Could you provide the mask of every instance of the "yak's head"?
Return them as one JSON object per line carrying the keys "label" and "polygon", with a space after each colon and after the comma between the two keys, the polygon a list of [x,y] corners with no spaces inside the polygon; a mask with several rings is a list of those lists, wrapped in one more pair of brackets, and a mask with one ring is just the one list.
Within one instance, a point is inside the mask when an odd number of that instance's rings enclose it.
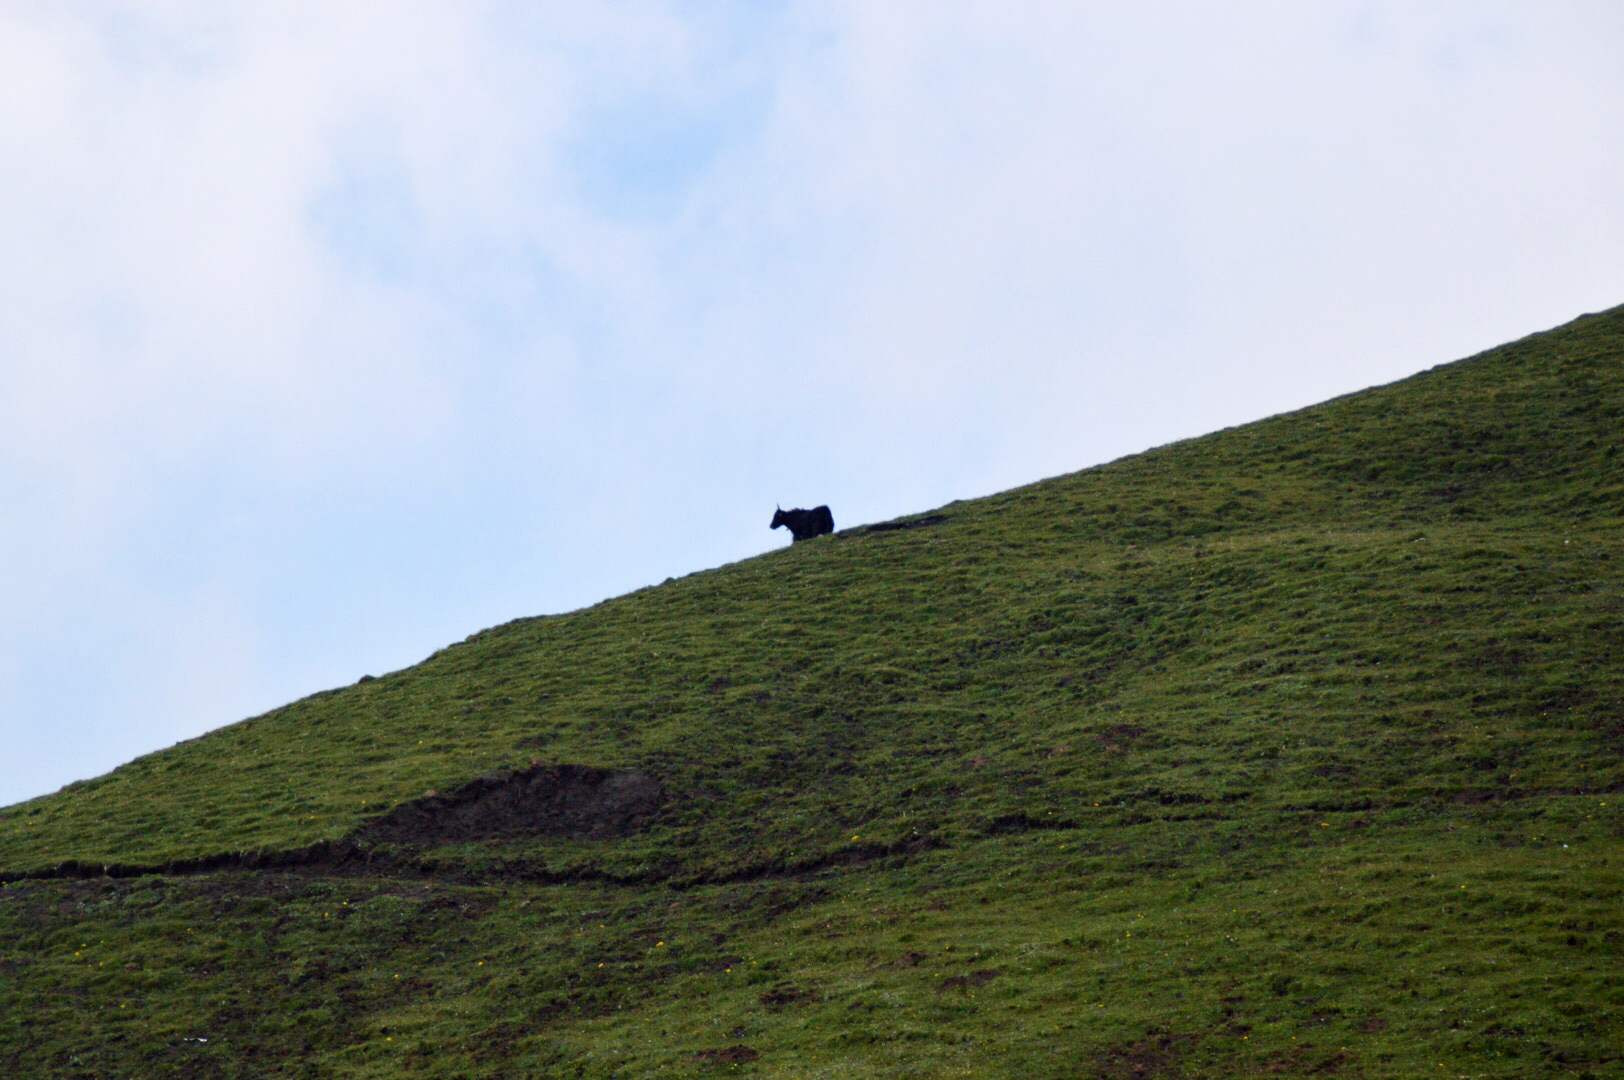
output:
{"label": "yak's head", "polygon": [[774,529],[788,525],[788,519],[784,511],[780,508],[776,508],[774,516],[771,523],[770,528]]}

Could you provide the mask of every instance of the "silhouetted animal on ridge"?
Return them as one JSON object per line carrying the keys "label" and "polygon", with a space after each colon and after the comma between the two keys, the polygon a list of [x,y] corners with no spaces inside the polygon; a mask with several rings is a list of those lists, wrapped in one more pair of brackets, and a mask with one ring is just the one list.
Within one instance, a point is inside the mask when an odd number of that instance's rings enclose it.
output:
{"label": "silhouetted animal on ridge", "polygon": [[780,508],[776,510],[770,527],[774,529],[784,526],[788,527],[795,543],[834,531],[834,523],[829,506],[823,505],[810,510],[802,509],[784,510]]}

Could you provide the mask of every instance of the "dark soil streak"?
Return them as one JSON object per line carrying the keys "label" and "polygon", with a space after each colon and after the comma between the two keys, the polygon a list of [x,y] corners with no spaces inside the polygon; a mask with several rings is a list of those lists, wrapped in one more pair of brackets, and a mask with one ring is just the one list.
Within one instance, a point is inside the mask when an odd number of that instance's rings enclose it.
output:
{"label": "dark soil streak", "polygon": [[1468,788],[1456,789],[1443,788],[1406,798],[1384,800],[1368,795],[1347,799],[1282,804],[1280,810],[1288,812],[1343,813],[1362,813],[1374,810],[1410,809],[1415,807],[1448,803],[1472,804],[1510,802],[1550,798],[1609,796],[1624,794],[1624,782],[1590,787],[1505,788],[1495,789]]}
{"label": "dark soil streak", "polygon": [[481,776],[449,795],[432,794],[403,804],[357,829],[351,837],[362,844],[393,843],[417,847],[507,837],[540,835],[600,838],[628,835],[649,822],[665,801],[664,789],[656,778],[640,771],[569,765],[536,765],[522,771],[500,770]]}
{"label": "dark soil streak", "polygon": [[948,515],[942,514],[931,514],[923,516],[899,521],[881,523],[867,526],[861,531],[866,534],[913,529],[938,525],[948,520]]}
{"label": "dark soil streak", "polygon": [[860,866],[890,858],[905,859],[942,846],[940,841],[933,836],[919,835],[890,844],[862,844],[792,862],[778,862],[748,867],[725,873],[680,878],[671,882],[677,888],[717,885],[731,885],[773,878],[811,876],[826,870],[844,866]]}
{"label": "dark soil streak", "polygon": [[907,858],[940,845],[934,837],[918,835],[890,844],[862,844],[801,859],[753,865],[722,873],[681,876],[660,869],[641,874],[618,874],[581,868],[556,873],[532,866],[512,865],[484,871],[462,871],[424,864],[416,854],[439,844],[538,835],[603,838],[627,835],[651,823],[666,798],[661,783],[645,772],[588,767],[537,765],[525,770],[500,770],[480,777],[447,796],[432,792],[375,818],[345,836],[288,850],[226,852],[156,864],[101,863],[69,860],[50,868],[20,873],[0,872],[0,882],[199,875],[226,871],[295,872],[311,876],[419,879],[475,884],[505,881],[543,885],[591,883],[638,887],[664,882],[677,889],[745,883],[773,878],[810,876],[835,867],[860,866],[890,858]]}
{"label": "dark soil streak", "polygon": [[[181,876],[229,870],[271,871],[296,870],[323,875],[446,876],[428,871],[409,857],[378,849],[378,845],[394,845],[409,852],[446,843],[541,835],[596,839],[627,835],[650,823],[666,799],[659,780],[641,771],[570,765],[536,765],[524,770],[502,769],[481,776],[448,795],[431,793],[403,804],[363,824],[344,837],[286,850],[226,852],[157,864],[90,863],[71,859],[46,870],[19,874],[0,873],[0,880],[45,879],[126,878],[150,875]],[[558,880],[616,880],[611,875],[557,875]]]}

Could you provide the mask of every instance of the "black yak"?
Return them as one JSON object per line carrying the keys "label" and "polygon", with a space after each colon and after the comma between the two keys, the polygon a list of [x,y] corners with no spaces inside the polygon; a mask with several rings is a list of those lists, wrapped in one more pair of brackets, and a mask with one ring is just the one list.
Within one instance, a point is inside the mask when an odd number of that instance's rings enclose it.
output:
{"label": "black yak", "polygon": [[830,509],[827,505],[808,510],[804,509],[776,510],[770,527],[775,529],[787,525],[795,542],[834,532],[834,523]]}

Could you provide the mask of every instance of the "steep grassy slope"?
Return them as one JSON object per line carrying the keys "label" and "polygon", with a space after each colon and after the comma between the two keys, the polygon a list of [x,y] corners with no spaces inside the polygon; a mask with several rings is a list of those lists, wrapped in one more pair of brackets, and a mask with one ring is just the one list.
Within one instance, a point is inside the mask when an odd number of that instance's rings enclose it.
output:
{"label": "steep grassy slope", "polygon": [[1624,775],[1624,308],[1392,385],[873,530],[851,530],[557,617],[522,620],[483,632],[407,670],[315,696],[2,813],[0,835],[0,1063],[49,1075],[677,1075],[739,1068],[769,1075],[1456,1075],[1600,1074],[1624,1067],[1624,990],[1619,983]]}

